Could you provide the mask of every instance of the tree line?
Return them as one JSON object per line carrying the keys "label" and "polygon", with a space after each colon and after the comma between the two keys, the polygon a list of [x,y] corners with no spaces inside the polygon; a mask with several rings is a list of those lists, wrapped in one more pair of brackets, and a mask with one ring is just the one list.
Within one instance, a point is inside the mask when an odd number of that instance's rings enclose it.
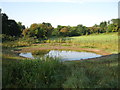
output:
{"label": "tree line", "polygon": [[65,37],[70,36],[68,37],[74,36],[78,36],[94,34],[95,32],[95,34],[104,33],[114,32],[118,32],[120,29],[118,25],[118,23],[120,20],[120,19],[113,19],[109,21],[104,21],[100,22],[100,24],[99,25],[95,24],[95,25],[91,27],[87,27],[81,24],[79,24],[76,26],[66,26],[58,25],[57,28],[55,28],[50,24],[52,23],[44,23],[46,22],[40,23],[35,23],[31,24],[29,28],[27,27],[26,29],[25,25],[22,25],[22,22],[16,22],[15,20],[11,19],[9,19],[7,15],[4,13],[0,14],[2,15],[2,34],[13,37],[19,37],[24,36],[24,37],[28,36],[29,37],[33,37],[37,38],[46,39],[52,36],[63,36]]}

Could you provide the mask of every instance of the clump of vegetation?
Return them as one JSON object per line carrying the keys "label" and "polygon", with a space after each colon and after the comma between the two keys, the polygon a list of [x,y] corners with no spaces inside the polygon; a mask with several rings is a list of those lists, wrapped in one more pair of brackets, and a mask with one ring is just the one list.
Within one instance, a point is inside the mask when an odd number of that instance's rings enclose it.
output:
{"label": "clump of vegetation", "polygon": [[99,61],[91,60],[86,60],[85,62],[85,60],[78,62],[74,62],[70,64],[71,70],[71,74],[69,75],[68,76],[66,80],[63,85],[64,88],[118,88],[118,55],[112,55],[107,58],[102,58],[97,60]]}
{"label": "clump of vegetation", "polygon": [[108,57],[107,56],[105,57],[100,58],[97,60],[89,60],[73,61],[61,62],[57,59],[50,58],[33,60],[13,60],[11,59],[7,60],[7,58],[3,58],[3,88],[118,88],[118,56],[116,55],[112,55]]}
{"label": "clump of vegetation", "polygon": [[51,59],[53,58],[49,59],[47,58],[44,60],[39,59],[37,60],[28,60],[12,61],[4,61],[3,66],[3,88],[61,88],[62,85],[66,77],[65,78],[66,74],[65,76],[66,68],[66,66],[56,59]]}
{"label": "clump of vegetation", "polygon": [[97,48],[110,51],[113,52],[118,52],[118,33],[116,32],[112,33],[107,33],[107,34],[105,33],[97,35],[95,34],[82,36],[70,37],[58,38],[60,37],[52,38],[48,39],[49,42],[46,43],[51,43],[55,44],[56,43],[60,43],[61,46],[63,42],[64,44],[69,45],[71,45],[69,46],[75,45],[82,48],[87,48],[85,47],[90,48]]}
{"label": "clump of vegetation", "polygon": [[36,50],[38,51],[33,51],[32,54],[35,55],[42,55],[46,54],[51,50]]}
{"label": "clump of vegetation", "polygon": [[107,34],[93,35],[85,36],[71,37],[72,39],[72,43],[79,44],[82,46],[96,47],[102,49],[106,50],[110,50],[114,52],[114,51],[118,52],[118,33],[110,33],[112,34]]}
{"label": "clump of vegetation", "polygon": [[[22,22],[18,22],[18,23],[14,20],[8,19],[8,16],[4,13],[2,13],[2,24],[3,22],[2,26],[3,32],[1,33],[7,35],[14,37],[20,37],[22,34],[24,37],[28,36],[32,37],[36,37],[36,38],[41,40],[42,39],[47,39],[52,36],[54,36],[61,37],[59,36],[65,37],[80,36],[94,34],[108,33],[113,32],[118,32],[120,29],[118,26],[118,21],[119,23],[120,19],[116,18],[118,19],[112,19],[109,21],[100,22],[100,24],[99,25],[95,24],[94,26],[90,27],[83,26],[82,24],[78,24],[77,26],[64,26],[58,25],[57,28],[55,28],[50,24],[52,23],[45,23],[45,22],[37,24],[38,23],[35,23],[31,24],[29,28],[26,28],[25,25],[22,25]],[[10,38],[12,41],[12,38],[10,37],[9,39],[8,38],[4,38],[3,41],[8,39],[8,41]],[[111,20],[111,24],[110,22]]]}
{"label": "clump of vegetation", "polygon": [[2,46],[5,48],[12,48],[19,47],[28,46],[33,45],[31,44],[38,42],[36,41],[38,40],[33,37],[23,37],[16,40],[12,41],[3,42]]}

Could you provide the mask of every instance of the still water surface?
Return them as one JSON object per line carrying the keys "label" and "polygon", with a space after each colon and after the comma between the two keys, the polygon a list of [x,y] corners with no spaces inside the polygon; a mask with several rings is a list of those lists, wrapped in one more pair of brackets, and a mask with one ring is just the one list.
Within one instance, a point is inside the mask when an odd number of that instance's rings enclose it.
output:
{"label": "still water surface", "polygon": [[[56,50],[52,50],[50,51],[46,54],[43,55],[43,57],[47,57],[47,56],[55,58],[59,58],[64,61],[67,61],[70,60],[68,61],[75,60],[87,59],[90,58],[100,57],[103,56],[95,53],[89,52],[85,52],[71,51],[62,51]],[[34,59],[37,57],[35,56],[33,56],[32,53],[28,52],[30,53],[21,53],[18,55],[24,57]]]}

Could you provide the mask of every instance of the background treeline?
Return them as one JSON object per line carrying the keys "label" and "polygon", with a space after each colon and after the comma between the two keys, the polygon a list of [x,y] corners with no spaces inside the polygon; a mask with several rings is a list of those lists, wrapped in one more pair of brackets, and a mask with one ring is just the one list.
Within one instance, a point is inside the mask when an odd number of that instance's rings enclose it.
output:
{"label": "background treeline", "polygon": [[2,34],[3,41],[9,40],[13,40],[17,37],[33,37],[39,39],[46,39],[52,36],[58,36],[56,37],[61,36],[59,37],[64,36],[62,37],[70,36],[68,37],[74,36],[78,36],[94,34],[105,33],[114,32],[118,32],[118,30],[120,30],[119,26],[118,28],[118,23],[120,20],[120,19],[113,19],[109,21],[105,21],[101,22],[100,23],[99,25],[95,24],[94,26],[90,27],[82,26],[84,25],[80,24],[76,26],[64,26],[58,25],[57,28],[55,28],[50,24],[52,23],[45,23],[45,22],[37,24],[38,23],[35,23],[31,24],[29,28],[27,27],[26,29],[25,25],[22,25],[22,22],[17,22],[14,20],[8,19],[8,16],[4,13],[2,13],[2,32],[3,36]]}

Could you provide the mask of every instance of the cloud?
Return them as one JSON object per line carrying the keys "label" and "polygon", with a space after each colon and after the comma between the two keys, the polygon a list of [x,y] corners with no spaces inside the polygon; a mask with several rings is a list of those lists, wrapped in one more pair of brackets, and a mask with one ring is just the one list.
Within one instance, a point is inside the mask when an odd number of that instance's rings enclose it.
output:
{"label": "cloud", "polygon": [[119,2],[119,0],[0,0],[0,2],[60,2],[73,3],[78,3],[91,2]]}

